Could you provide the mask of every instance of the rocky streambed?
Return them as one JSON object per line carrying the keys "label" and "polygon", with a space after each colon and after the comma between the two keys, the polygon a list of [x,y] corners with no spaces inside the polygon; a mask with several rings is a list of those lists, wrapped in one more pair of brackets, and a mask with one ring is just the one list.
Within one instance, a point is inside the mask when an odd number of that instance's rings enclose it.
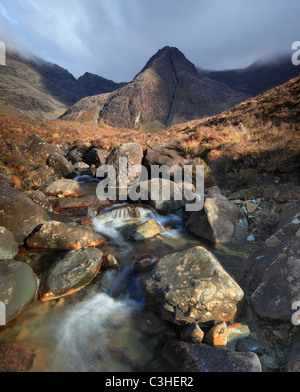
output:
{"label": "rocky streambed", "polygon": [[269,201],[253,197],[248,200],[239,195],[224,195],[218,187],[206,188],[204,208],[200,212],[186,213],[183,206],[171,200],[144,204],[101,202],[95,197],[96,181],[87,174],[72,180],[63,178],[49,183],[44,192],[34,191],[24,194],[0,179],[0,300],[5,306],[6,325],[0,327],[0,371],[69,371],[128,372],[151,371],[232,372],[299,371],[299,320],[297,311],[300,306],[300,270],[299,263],[300,209],[297,201],[285,206],[276,222],[267,222]]}

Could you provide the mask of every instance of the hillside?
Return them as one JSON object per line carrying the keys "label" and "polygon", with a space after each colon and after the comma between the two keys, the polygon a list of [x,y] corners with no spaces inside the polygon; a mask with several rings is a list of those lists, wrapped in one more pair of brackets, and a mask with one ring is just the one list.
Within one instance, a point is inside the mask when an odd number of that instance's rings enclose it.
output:
{"label": "hillside", "polygon": [[88,98],[78,102],[65,113],[61,118],[67,120],[84,122],[88,120],[93,121],[95,117],[101,122],[111,126],[147,129],[161,129],[174,124],[214,115],[234,106],[248,97],[244,94],[236,92],[223,83],[218,82],[199,74],[195,66],[176,48],[172,48],[167,46],[157,52],[148,62],[141,72],[136,76],[132,82],[108,95]]}
{"label": "hillside", "polygon": [[0,86],[1,90],[0,103],[0,113],[22,117],[42,119],[56,119],[66,111],[68,107],[84,97],[96,94],[110,92],[124,85],[115,83],[99,76],[87,73],[78,79],[78,80],[66,70],[57,65],[35,58],[26,59],[8,51],[7,56],[7,66],[0,66]]}

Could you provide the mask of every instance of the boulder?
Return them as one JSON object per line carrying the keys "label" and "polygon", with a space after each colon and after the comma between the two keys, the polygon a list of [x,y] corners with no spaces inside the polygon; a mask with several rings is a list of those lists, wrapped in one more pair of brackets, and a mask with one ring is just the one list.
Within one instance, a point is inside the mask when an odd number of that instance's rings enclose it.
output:
{"label": "boulder", "polygon": [[288,246],[284,249],[282,253],[278,255],[265,272],[263,280],[253,294],[251,298],[252,305],[255,311],[260,317],[264,317],[291,322],[294,313],[293,306],[300,298],[300,227],[299,229]]}
{"label": "boulder", "polygon": [[299,217],[298,217],[300,220],[300,200],[298,200],[290,203],[284,208],[281,214],[280,221],[277,228],[278,229],[282,228],[295,219],[297,214],[299,214]]}
{"label": "boulder", "polygon": [[0,262],[0,299],[6,306],[6,323],[8,323],[21,313],[32,300],[36,294],[37,286],[37,282],[32,269],[29,265],[23,262],[19,262],[12,260],[4,260]]}
{"label": "boulder", "polygon": [[22,245],[25,239],[33,230],[37,226],[42,223],[49,221],[50,219],[46,211],[42,207],[35,203],[26,195],[15,189],[10,188],[7,183],[0,181],[0,225],[4,227],[13,234],[18,245]]}
{"label": "boulder", "polygon": [[258,356],[253,353],[240,353],[229,350],[225,348],[212,347],[202,344],[190,344],[185,342],[174,340],[169,340],[165,345],[162,351],[161,356],[177,369],[175,371],[182,372],[203,372],[207,373],[222,372],[230,373],[237,372],[262,372],[261,364]]}
{"label": "boulder", "polygon": [[92,148],[87,155],[86,160],[89,165],[94,165],[97,167],[105,165],[110,154],[109,151],[95,148]]}
{"label": "boulder", "polygon": [[202,323],[213,321],[217,323],[234,319],[237,311],[237,304],[243,299],[244,295],[243,291],[230,275],[225,271],[214,255],[202,247],[195,247],[188,250],[178,253],[171,254],[164,257],[159,261],[151,274],[142,284],[142,288],[146,301],[150,307],[159,314],[161,318],[183,326],[190,323]]}
{"label": "boulder", "polygon": [[182,151],[177,141],[172,143],[167,143],[152,148],[148,148],[145,153],[144,160],[143,158],[143,163],[150,171],[152,166],[156,165],[161,166],[165,165],[169,167],[169,168],[175,165],[183,166],[187,161],[182,153]]}
{"label": "boulder", "polygon": [[80,197],[85,195],[84,191],[79,184],[75,181],[67,179],[62,179],[56,181],[51,184],[46,188],[45,193],[48,196],[63,198],[75,198]]}
{"label": "boulder", "polygon": [[92,195],[87,196],[71,199],[72,198],[62,199],[57,199],[52,202],[53,212],[59,213],[70,216],[90,216],[90,217],[98,215],[101,210],[112,205],[112,201],[106,200],[108,201],[100,201],[97,197]]}
{"label": "boulder", "polygon": [[144,181],[140,183],[140,196],[142,200],[146,203],[150,204],[157,212],[163,215],[166,215],[182,208],[185,206],[186,202],[182,193],[182,191],[178,185],[172,181],[158,178],[154,178],[148,181]]}
{"label": "boulder", "polygon": [[280,229],[263,243],[258,245],[254,252],[250,254],[244,270],[244,281],[249,290],[255,291],[265,278],[267,275],[268,269],[275,260],[282,254],[283,254],[292,241],[297,232],[300,228],[300,222],[294,221]]}
{"label": "boulder", "polygon": [[228,200],[223,196],[216,193],[211,197],[206,197],[203,210],[192,213],[186,224],[186,228],[190,233],[210,242],[218,244],[224,244],[241,242],[245,242],[249,234],[247,218],[242,209]]}
{"label": "boulder", "polygon": [[152,219],[150,219],[137,228],[133,238],[137,241],[141,241],[146,239],[151,238],[164,231],[164,230],[159,223]]}
{"label": "boulder", "polygon": [[[128,171],[134,166],[140,166],[140,170],[138,170],[136,175],[132,176],[128,174],[127,183],[128,187],[134,180],[138,179],[141,173],[141,168],[143,156],[143,149],[139,144],[135,143],[126,143],[116,148],[112,151],[107,159],[107,164],[115,168],[117,177],[117,183],[119,183],[119,176],[120,172],[119,159],[122,158],[127,158],[128,162],[127,167]],[[126,179],[121,176],[122,183],[126,184]]]}
{"label": "boulder", "polygon": [[11,259],[13,259],[18,253],[18,246],[12,233],[5,228],[4,227],[0,227],[0,260]]}
{"label": "boulder", "polygon": [[73,166],[65,157],[58,153],[54,153],[49,156],[47,160],[47,164],[53,169],[56,175],[62,178],[71,178],[75,176],[76,174],[75,170]]}
{"label": "boulder", "polygon": [[102,257],[103,255],[101,250],[92,248],[82,248],[67,253],[56,261],[49,269],[44,277],[42,278],[39,290],[40,297],[42,301],[48,301],[68,295],[80,290],[90,284],[98,273],[102,264]]}
{"label": "boulder", "polygon": [[95,247],[100,245],[106,240],[101,234],[97,233],[90,229],[83,227],[75,227],[56,221],[51,221],[37,227],[25,241],[26,246],[31,249],[58,250],[72,250],[87,247]]}

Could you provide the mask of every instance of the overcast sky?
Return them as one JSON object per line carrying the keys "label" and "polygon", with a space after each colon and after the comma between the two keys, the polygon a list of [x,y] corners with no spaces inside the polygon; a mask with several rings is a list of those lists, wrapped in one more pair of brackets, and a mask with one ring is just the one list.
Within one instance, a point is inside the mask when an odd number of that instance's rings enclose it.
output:
{"label": "overcast sky", "polygon": [[0,39],[68,69],[76,78],[88,71],[118,82],[131,80],[144,66],[150,57],[163,47],[167,45],[176,47],[184,53],[186,57],[196,65],[208,69],[229,69],[246,67],[259,58],[281,53],[290,53],[293,41],[300,41],[300,0],[0,0]]}

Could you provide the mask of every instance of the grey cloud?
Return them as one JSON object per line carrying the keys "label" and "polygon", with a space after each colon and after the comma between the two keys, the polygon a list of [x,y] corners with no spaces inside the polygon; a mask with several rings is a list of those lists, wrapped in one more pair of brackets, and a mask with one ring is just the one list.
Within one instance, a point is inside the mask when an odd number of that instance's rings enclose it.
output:
{"label": "grey cloud", "polygon": [[136,75],[155,52],[165,45],[176,46],[196,65],[209,69],[223,69],[244,67],[262,57],[270,57],[283,52],[289,52],[293,41],[300,40],[299,16],[300,12],[300,2],[295,0],[128,0],[1,0],[0,15],[0,35],[22,48],[66,68],[77,77],[87,71],[92,72],[116,81],[129,81]]}

